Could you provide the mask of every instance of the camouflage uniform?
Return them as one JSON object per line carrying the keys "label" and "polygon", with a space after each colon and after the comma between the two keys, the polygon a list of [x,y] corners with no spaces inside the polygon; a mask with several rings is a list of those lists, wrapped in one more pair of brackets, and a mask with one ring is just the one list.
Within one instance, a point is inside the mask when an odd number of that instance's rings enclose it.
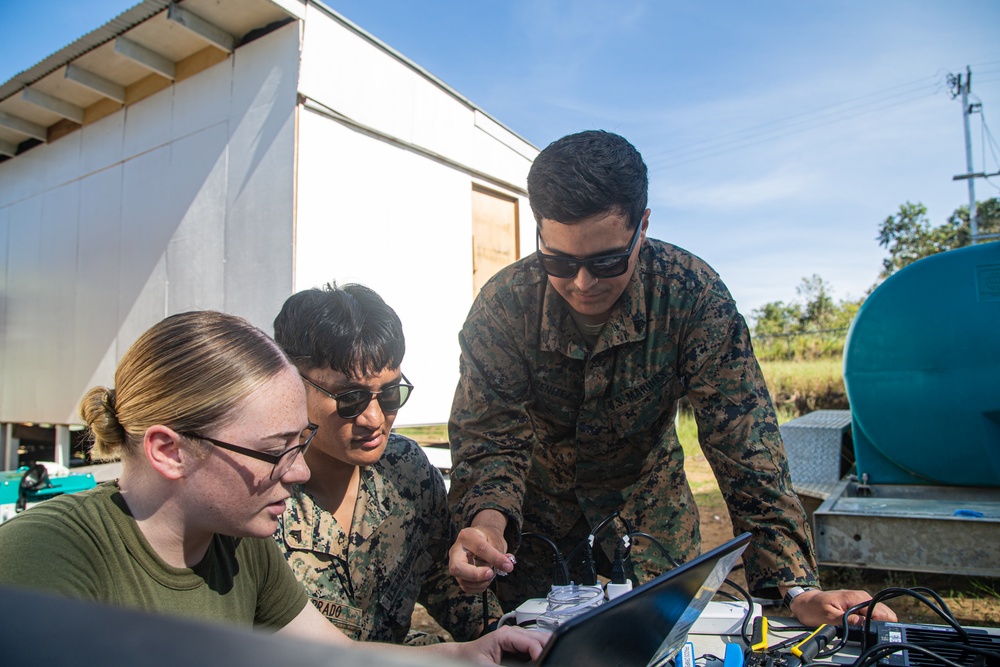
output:
{"label": "camouflage uniform", "polygon": [[[497,593],[508,609],[525,598],[543,596],[550,583],[551,550],[538,540],[521,540],[522,529],[552,537],[565,553],[606,516],[617,510],[636,530],[653,534],[679,562],[700,552],[699,516],[683,467],[683,453],[674,428],[678,400],[686,396],[695,410],[701,446],[717,477],[738,534],[750,530],[755,538],[744,556],[748,583],[757,595],[777,596],[776,585],[816,585],[816,565],[803,507],[793,491],[773,407],[753,351],[747,327],[720,277],[704,261],[670,244],[648,239],[641,248],[636,269],[594,346],[589,348],[564,301],[550,286],[534,255],[504,269],[481,290],[460,333],[461,369],[449,426],[454,461],[449,501],[459,523],[466,526],[481,509],[498,509],[508,517],[507,545],[519,555],[514,574],[498,583]],[[631,559],[640,582],[669,569],[669,564],[649,540],[635,539]],[[621,522],[608,527],[602,556],[611,557]]]}
{"label": "camouflage uniform", "polygon": [[[298,486],[279,522],[275,537],[295,574],[304,585],[314,605],[333,623],[355,640],[415,644],[442,642],[440,637],[409,630],[415,602],[420,601],[443,628],[460,641],[474,637],[482,625],[482,597],[464,595],[447,571],[447,551],[453,541],[442,475],[431,465],[415,441],[391,433],[384,455],[375,465],[361,468],[361,485],[350,532],[345,532],[330,513],[317,505],[311,496]],[[492,599],[492,618],[500,616],[499,605]]]}

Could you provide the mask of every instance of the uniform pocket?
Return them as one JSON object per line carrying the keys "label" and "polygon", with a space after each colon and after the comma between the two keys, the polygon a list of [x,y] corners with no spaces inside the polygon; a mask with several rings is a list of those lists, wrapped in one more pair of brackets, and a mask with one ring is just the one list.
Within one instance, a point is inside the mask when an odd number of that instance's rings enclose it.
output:
{"label": "uniform pocket", "polygon": [[422,545],[412,545],[400,563],[391,581],[380,599],[380,604],[387,615],[392,618],[397,625],[408,626],[419,591],[425,577],[433,562],[430,555]]}
{"label": "uniform pocket", "polygon": [[[648,439],[651,433],[658,435],[666,422],[673,419],[674,406],[677,396],[670,388],[675,384],[672,380],[677,376],[671,367],[665,367],[650,377],[633,381],[626,385],[619,385],[616,392],[607,400],[608,421],[618,439]],[[654,446],[656,442],[651,442],[649,446]]]}

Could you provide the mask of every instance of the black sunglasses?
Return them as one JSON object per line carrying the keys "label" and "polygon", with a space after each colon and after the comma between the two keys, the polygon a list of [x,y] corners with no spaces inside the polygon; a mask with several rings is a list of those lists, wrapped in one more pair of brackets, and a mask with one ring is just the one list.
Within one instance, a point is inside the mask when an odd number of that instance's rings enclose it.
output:
{"label": "black sunglasses", "polygon": [[642,227],[641,223],[636,226],[633,237],[627,249],[621,253],[598,255],[586,258],[578,258],[556,255],[550,255],[542,253],[539,247],[540,241],[540,231],[536,229],[536,255],[540,262],[544,271],[551,276],[559,278],[574,278],[581,268],[585,267],[591,275],[597,278],[613,278],[624,274],[628,267],[629,259],[639,238]]}
{"label": "black sunglasses", "polygon": [[204,436],[192,431],[182,431],[178,433],[184,437],[202,440],[221,448],[272,464],[272,469],[270,475],[270,480],[278,480],[288,472],[299,454],[305,454],[319,427],[315,424],[310,423],[300,435],[300,444],[289,448],[278,454],[270,454],[253,449],[247,448]]}
{"label": "black sunglasses", "polygon": [[365,411],[373,398],[377,398],[380,407],[383,413],[395,413],[406,403],[414,387],[410,384],[403,374],[403,382],[383,389],[379,391],[371,391],[364,389],[355,389],[335,394],[325,389],[304,375],[300,374],[304,381],[336,402],[337,406],[337,414],[344,419],[351,419],[357,417]]}

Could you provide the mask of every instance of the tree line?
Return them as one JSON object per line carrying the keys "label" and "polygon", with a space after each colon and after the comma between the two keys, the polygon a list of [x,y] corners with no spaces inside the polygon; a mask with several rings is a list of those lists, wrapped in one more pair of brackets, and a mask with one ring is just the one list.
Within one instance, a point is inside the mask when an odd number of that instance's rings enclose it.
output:
{"label": "tree line", "polygon": [[[934,254],[970,245],[971,236],[968,206],[959,207],[940,225],[932,225],[924,204],[907,202],[880,224],[876,240],[888,252],[876,281],[861,298],[835,301],[831,294],[831,286],[818,274],[804,278],[796,289],[797,299],[790,302],[772,301],[752,311],[753,331],[757,356],[762,359],[806,359],[841,355],[850,323],[868,295],[884,280],[909,264]],[[976,203],[977,225],[980,234],[1000,234],[1000,197]]]}

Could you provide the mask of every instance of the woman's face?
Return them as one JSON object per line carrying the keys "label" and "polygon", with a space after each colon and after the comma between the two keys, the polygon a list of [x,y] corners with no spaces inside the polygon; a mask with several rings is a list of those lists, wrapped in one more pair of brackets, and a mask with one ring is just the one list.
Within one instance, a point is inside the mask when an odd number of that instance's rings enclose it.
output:
{"label": "woman's face", "polygon": [[[188,516],[194,516],[195,530],[241,537],[270,537],[276,529],[278,517],[283,513],[292,485],[305,483],[309,477],[309,470],[300,453],[295,453],[292,466],[277,480],[270,479],[274,464],[206,443],[208,450],[206,457],[187,478]],[[221,427],[200,434],[223,442],[274,455],[300,445],[300,436],[308,425],[305,391],[296,369],[288,367],[247,397]]]}

